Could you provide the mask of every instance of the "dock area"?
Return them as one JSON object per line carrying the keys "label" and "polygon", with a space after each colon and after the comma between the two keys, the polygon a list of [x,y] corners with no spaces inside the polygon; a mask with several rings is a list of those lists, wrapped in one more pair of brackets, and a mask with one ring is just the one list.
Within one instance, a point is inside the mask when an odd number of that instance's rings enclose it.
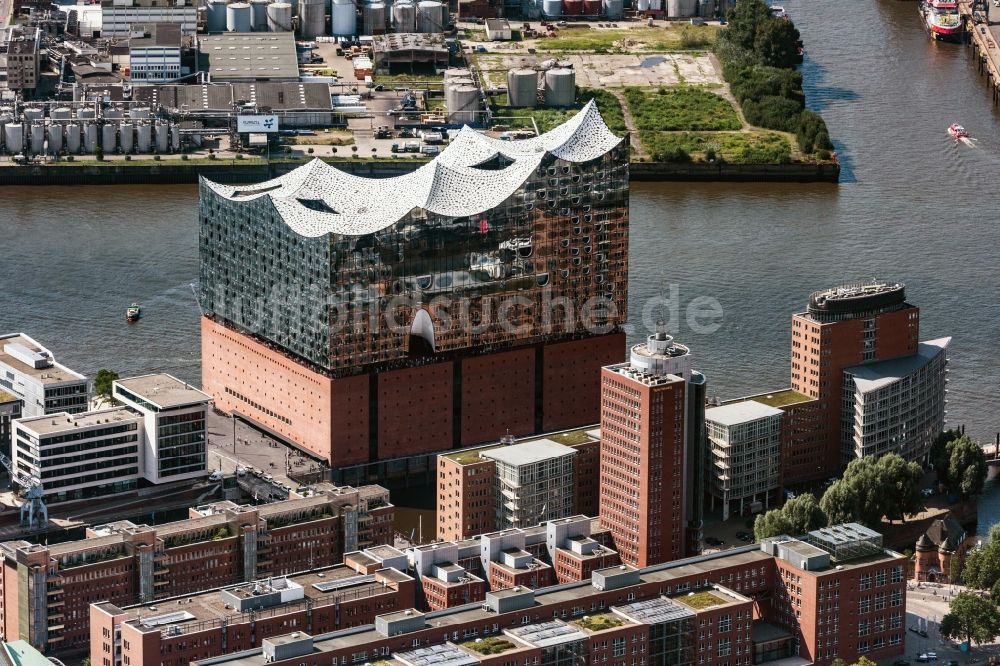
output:
{"label": "dock area", "polygon": [[988,19],[977,23],[974,17],[976,13],[982,15],[982,12],[974,12],[972,0],[961,0],[959,4],[961,14],[965,23],[969,46],[973,50],[973,54],[979,74],[987,78],[994,105],[1000,104],[1000,45],[1000,9],[993,8],[992,12],[987,11],[987,16],[993,13],[998,20],[994,23]]}

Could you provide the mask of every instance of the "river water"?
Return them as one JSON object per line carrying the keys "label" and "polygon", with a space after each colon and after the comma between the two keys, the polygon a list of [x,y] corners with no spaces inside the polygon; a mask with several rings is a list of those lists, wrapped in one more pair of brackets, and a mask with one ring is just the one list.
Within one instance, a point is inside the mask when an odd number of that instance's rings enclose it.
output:
{"label": "river water", "polygon": [[[989,441],[1000,427],[1000,366],[996,359],[1000,330],[1000,278],[997,273],[1000,154],[1000,120],[964,46],[930,43],[921,27],[915,3],[890,0],[831,2],[783,0],[808,46],[804,72],[809,103],[824,114],[844,167],[841,185],[639,184],[633,185],[630,302],[633,341],[646,335],[641,314],[649,300],[664,296],[679,303],[679,316],[659,316],[693,352],[710,382],[710,395],[731,397],[788,386],[790,314],[803,307],[809,292],[844,281],[874,277],[904,280],[911,301],[922,308],[922,338],[952,335],[948,417],[950,425],[966,425],[970,434]],[[143,187],[0,188],[0,330],[27,332],[52,348],[59,360],[90,375],[105,366],[126,375],[161,370],[195,382],[199,379],[198,308],[189,285],[197,279],[197,189],[193,186]],[[722,308],[721,326],[713,332],[691,330],[683,314],[693,298],[714,297]],[[975,147],[955,144],[944,131],[951,122],[962,122],[979,140]],[[137,325],[124,325],[124,309],[132,300],[142,302],[144,317]]]}

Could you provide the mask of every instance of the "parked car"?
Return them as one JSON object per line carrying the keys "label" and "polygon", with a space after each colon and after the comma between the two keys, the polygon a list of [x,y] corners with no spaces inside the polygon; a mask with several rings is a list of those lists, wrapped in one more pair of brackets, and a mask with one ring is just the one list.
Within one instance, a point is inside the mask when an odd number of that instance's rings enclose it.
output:
{"label": "parked car", "polygon": [[209,476],[209,481],[221,481],[224,476],[222,470],[214,470]]}
{"label": "parked car", "polygon": [[242,467],[237,467],[236,472],[237,477],[245,477],[247,473],[246,469]]}
{"label": "parked car", "polygon": [[420,148],[420,153],[426,155],[437,155],[441,152],[439,146],[425,145]]}
{"label": "parked car", "polygon": [[393,153],[397,153],[401,152],[401,148],[399,143],[393,143],[391,146],[391,152]]}

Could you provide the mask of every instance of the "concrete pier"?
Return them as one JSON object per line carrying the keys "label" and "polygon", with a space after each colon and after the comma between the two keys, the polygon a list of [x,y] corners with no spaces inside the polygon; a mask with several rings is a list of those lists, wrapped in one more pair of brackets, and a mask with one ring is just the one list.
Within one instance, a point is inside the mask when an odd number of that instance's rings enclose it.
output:
{"label": "concrete pier", "polygon": [[[960,2],[960,9],[968,37],[968,44],[972,50],[977,69],[980,74],[986,77],[994,105],[1000,104],[1000,23],[973,23],[972,0]],[[1000,14],[1000,9],[992,8],[991,14]]]}

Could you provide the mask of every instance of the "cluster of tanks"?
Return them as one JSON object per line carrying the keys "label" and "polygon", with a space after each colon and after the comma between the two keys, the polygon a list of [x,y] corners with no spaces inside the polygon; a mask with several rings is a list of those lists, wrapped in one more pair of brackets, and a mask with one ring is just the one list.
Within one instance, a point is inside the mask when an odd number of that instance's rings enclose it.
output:
{"label": "cluster of tanks", "polygon": [[41,155],[113,153],[164,153],[181,150],[180,127],[165,120],[153,117],[148,107],[133,107],[129,109],[110,107],[102,110],[100,116],[93,106],[72,108],[68,106],[62,107],[29,106],[22,109],[19,118],[11,108],[0,108],[0,148],[5,154],[34,156]]}
{"label": "cluster of tanks", "polygon": [[446,70],[444,76],[444,94],[449,123],[458,124],[474,124],[481,109],[481,99],[479,89],[476,85],[471,72],[467,69],[456,68]]}
{"label": "cluster of tanks", "polygon": [[[203,9],[205,26],[208,33],[233,32],[288,32],[297,28],[301,38],[310,39],[329,34],[340,37],[352,37],[360,33],[370,35],[382,34],[389,30],[408,33],[418,32],[429,33],[442,32],[449,23],[448,5],[438,0],[315,0],[298,0],[294,2],[273,2],[269,0],[252,0],[231,2],[227,0],[208,0]],[[326,16],[330,16],[329,31]]]}
{"label": "cluster of tanks", "polygon": [[569,63],[563,62],[547,61],[540,64],[538,68],[520,68],[509,70],[507,75],[508,97],[508,106],[534,108],[540,99],[545,106],[556,107],[568,107],[575,104],[575,72]]}

